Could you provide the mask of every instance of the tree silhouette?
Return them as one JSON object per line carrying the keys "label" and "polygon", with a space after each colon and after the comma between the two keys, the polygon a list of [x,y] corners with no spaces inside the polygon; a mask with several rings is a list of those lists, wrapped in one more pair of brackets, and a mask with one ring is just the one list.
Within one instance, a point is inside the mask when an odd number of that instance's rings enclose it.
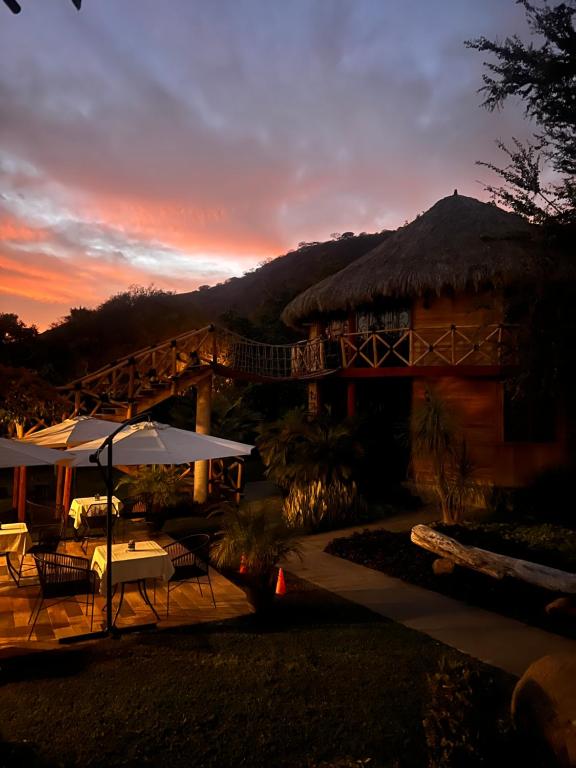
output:
{"label": "tree silhouette", "polygon": [[[576,74],[576,30],[574,26],[576,11],[575,0],[568,0],[553,7],[546,5],[538,9],[526,0],[516,0],[525,7],[527,22],[531,33],[538,38],[538,44],[524,42],[516,35],[495,43],[483,37],[464,43],[467,47],[492,54],[496,60],[484,63],[488,72],[483,75],[484,106],[490,110],[500,109],[509,97],[518,98],[524,103],[526,117],[536,122],[538,129],[532,141],[525,144],[513,137],[511,146],[497,142],[508,157],[508,164],[503,168],[484,162],[479,163],[496,172],[504,182],[504,187],[487,187],[496,199],[532,221],[542,223],[576,224],[576,92],[574,85]],[[553,172],[555,179],[547,184],[543,178],[545,170]]]}

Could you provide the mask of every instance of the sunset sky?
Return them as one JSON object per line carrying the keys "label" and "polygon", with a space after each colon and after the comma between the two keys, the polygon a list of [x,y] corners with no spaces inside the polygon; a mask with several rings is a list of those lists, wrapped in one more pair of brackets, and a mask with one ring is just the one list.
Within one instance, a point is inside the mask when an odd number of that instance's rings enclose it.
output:
{"label": "sunset sky", "polygon": [[487,200],[481,182],[491,180],[487,170],[474,165],[477,159],[502,161],[493,140],[527,136],[529,130],[518,104],[492,114],[479,107],[483,56],[464,47],[463,40],[484,35],[490,38],[527,33],[523,9],[510,0],[84,0],[81,13],[65,0],[20,0],[23,12],[16,17],[0,2],[0,311],[13,312],[43,329],[77,306],[93,307],[133,284],[181,291],[222,281],[307,240],[327,239],[333,232],[394,229],[454,190]]}

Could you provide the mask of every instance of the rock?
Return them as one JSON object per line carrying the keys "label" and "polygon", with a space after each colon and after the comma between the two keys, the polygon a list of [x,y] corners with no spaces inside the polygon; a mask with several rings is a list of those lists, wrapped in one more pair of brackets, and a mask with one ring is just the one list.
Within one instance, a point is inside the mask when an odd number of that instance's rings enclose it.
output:
{"label": "rock", "polygon": [[518,731],[535,752],[540,754],[546,765],[556,765],[562,768],[574,768],[576,764],[576,653],[572,654],[567,653],[543,657],[530,666],[515,687],[512,699],[512,717]]}
{"label": "rock", "polygon": [[560,615],[576,617],[576,599],[569,597],[563,597],[557,599],[546,605],[545,610],[548,615]]}
{"label": "rock", "polygon": [[432,564],[432,568],[435,575],[447,575],[453,573],[455,567],[455,563],[447,558],[437,558]]}

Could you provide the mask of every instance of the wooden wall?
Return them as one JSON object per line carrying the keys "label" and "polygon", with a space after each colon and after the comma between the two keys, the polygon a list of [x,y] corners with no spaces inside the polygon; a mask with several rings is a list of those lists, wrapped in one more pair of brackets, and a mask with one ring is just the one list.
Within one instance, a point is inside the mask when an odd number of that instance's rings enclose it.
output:
{"label": "wooden wall", "polygon": [[414,299],[412,307],[412,327],[415,329],[433,326],[468,325],[484,325],[503,322],[504,316],[502,296],[495,292],[485,292],[480,294],[462,294],[451,296],[431,297],[428,301],[421,297]]}
{"label": "wooden wall", "polygon": [[[564,462],[566,452],[563,438],[551,443],[506,443],[503,439],[502,383],[497,380],[447,377],[432,380],[413,379],[413,408],[419,407],[424,399],[426,386],[430,387],[446,404],[466,440],[478,481],[504,487],[519,487],[527,484],[542,470]],[[414,465],[413,471],[427,474],[428,468],[424,461]]]}

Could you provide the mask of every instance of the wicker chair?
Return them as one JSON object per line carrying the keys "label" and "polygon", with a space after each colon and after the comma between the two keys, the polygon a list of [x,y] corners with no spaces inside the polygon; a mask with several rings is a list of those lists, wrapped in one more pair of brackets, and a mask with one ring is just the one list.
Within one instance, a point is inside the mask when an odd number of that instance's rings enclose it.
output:
{"label": "wicker chair", "polygon": [[167,600],[166,615],[169,615],[170,593],[183,583],[196,580],[202,597],[202,583],[200,579],[204,579],[209,588],[214,608],[216,605],[210,577],[209,558],[210,535],[206,534],[192,534],[164,547],[170,558],[175,570],[167,586]]}
{"label": "wicker chair", "polygon": [[64,533],[66,522],[63,508],[59,506],[49,506],[26,501],[26,521],[29,533],[33,542],[32,546],[21,559],[18,574],[17,583],[20,587],[20,579],[29,577],[23,572],[35,569],[34,564],[25,565],[25,557],[47,552],[56,552]]}
{"label": "wicker chair", "polygon": [[31,612],[28,623],[33,622],[27,639],[31,637],[40,612],[45,605],[45,601],[55,597],[56,601],[53,605],[75,597],[79,595],[86,595],[86,613],[88,613],[91,597],[91,631],[93,626],[95,587],[96,581],[95,576],[90,567],[90,563],[88,559],[55,552],[34,553],[34,557],[40,584],[40,594]]}
{"label": "wicker chair", "polygon": [[[92,538],[100,538],[106,536],[107,520],[107,510],[105,505],[101,502],[89,506],[87,510],[81,514],[81,522],[79,535],[82,539],[81,548],[86,555],[87,551],[88,541]],[[117,510],[115,505],[113,505],[112,527],[114,525],[117,514]],[[113,527],[112,533],[115,531]]]}

